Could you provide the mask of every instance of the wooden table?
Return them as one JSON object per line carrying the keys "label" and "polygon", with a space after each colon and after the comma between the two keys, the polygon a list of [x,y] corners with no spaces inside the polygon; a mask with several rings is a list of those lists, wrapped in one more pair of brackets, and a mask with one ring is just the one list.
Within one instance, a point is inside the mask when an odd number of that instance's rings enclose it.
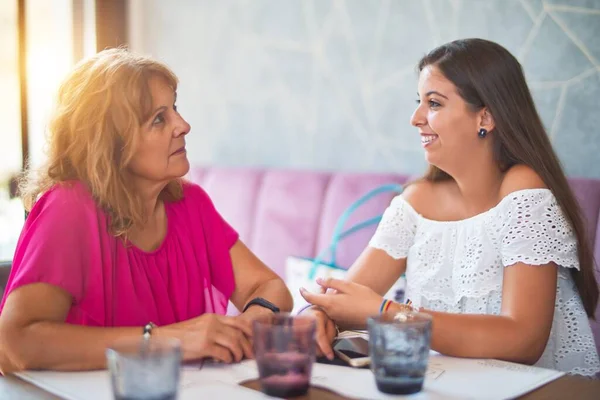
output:
{"label": "wooden table", "polygon": [[[596,400],[600,399],[600,380],[591,380],[579,377],[571,376],[564,376],[520,398],[523,400],[540,400],[559,399]],[[60,400],[60,398],[14,376],[9,376],[5,377],[0,377],[0,400]],[[307,396],[294,398],[298,400],[311,400],[315,399],[324,400],[339,400],[348,398],[339,395],[327,390],[312,387]],[[259,385],[257,380],[243,383],[243,386],[259,390]]]}

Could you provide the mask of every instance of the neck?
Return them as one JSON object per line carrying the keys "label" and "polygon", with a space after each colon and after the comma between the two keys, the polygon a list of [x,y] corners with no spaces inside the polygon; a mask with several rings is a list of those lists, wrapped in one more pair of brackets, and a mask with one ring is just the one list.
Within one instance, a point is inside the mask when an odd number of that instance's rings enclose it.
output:
{"label": "neck", "polygon": [[482,157],[479,160],[475,159],[463,168],[452,171],[451,175],[455,181],[460,195],[463,199],[465,204],[470,211],[477,213],[487,210],[494,206],[498,203],[500,187],[502,182],[503,173],[492,157]]}
{"label": "neck", "polygon": [[160,194],[167,185],[163,183],[150,182],[143,179],[134,179],[132,183],[136,191],[140,194],[142,201],[142,207],[144,211],[144,215],[150,220],[161,208]]}
{"label": "neck", "polygon": [[144,196],[142,204],[146,216],[150,219],[158,212],[161,206],[161,202],[159,198],[159,196],[160,192],[155,196],[153,196],[146,198]]}

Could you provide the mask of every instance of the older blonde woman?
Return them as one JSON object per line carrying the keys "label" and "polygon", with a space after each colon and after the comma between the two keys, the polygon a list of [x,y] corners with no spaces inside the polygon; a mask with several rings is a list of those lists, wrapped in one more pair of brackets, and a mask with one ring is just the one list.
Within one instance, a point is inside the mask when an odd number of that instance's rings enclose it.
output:
{"label": "older blonde woman", "polygon": [[[198,186],[181,180],[189,168],[185,143],[190,126],[176,110],[177,77],[165,66],[122,49],[110,49],[80,63],[61,86],[56,113],[50,126],[49,161],[41,173],[23,183],[23,196],[30,210],[15,253],[13,268],[0,309],[0,369],[3,373],[25,369],[81,370],[104,367],[104,349],[115,339],[145,335],[169,336],[182,340],[184,359],[214,358],[228,363],[251,355],[249,321],[261,314],[292,309],[291,297],[283,282],[240,242],[236,232],[217,212],[208,195]],[[239,317],[224,316],[229,299],[243,312]]]}

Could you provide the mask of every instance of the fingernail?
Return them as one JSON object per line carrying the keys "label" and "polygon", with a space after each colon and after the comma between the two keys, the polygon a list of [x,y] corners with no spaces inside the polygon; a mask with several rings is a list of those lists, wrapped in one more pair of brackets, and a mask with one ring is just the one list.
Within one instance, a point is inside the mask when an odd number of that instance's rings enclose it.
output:
{"label": "fingernail", "polygon": [[316,279],[317,284],[318,283],[322,283],[323,282],[322,277],[321,279],[320,277]]}
{"label": "fingernail", "polygon": [[306,289],[303,287],[302,286],[299,290],[301,291],[299,292],[306,292]]}
{"label": "fingernail", "polygon": [[327,356],[327,357],[329,360],[333,360],[334,359],[334,355],[331,353],[330,352]]}

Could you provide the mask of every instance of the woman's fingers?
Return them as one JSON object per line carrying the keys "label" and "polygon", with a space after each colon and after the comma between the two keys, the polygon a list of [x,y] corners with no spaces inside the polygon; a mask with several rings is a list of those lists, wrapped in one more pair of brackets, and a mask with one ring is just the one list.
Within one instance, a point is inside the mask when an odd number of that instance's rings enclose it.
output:
{"label": "woman's fingers", "polygon": [[328,336],[327,328],[326,315],[321,315],[316,318],[317,331],[316,336],[316,340],[318,347],[323,355],[325,355],[328,359],[332,360],[334,357],[333,351],[331,346],[331,342]]}
{"label": "woman's fingers", "polygon": [[332,343],[334,339],[337,335],[337,330],[335,324],[333,320],[328,320],[326,324],[326,328],[327,336],[329,340],[329,343]]}
{"label": "woman's fingers", "polygon": [[253,346],[250,340],[241,332],[240,333],[240,342],[242,346],[244,357],[249,359],[254,357],[253,350]]}
{"label": "woman's fingers", "polygon": [[247,336],[251,338],[253,335],[252,329],[252,325],[250,321],[243,318],[237,317],[221,316],[220,320],[223,324],[241,331]]}
{"label": "woman's fingers", "polygon": [[328,319],[325,325],[326,327],[325,331],[326,335],[326,346],[327,350],[331,352],[331,357],[328,356],[329,359],[333,359],[334,355],[334,354],[332,346],[333,341],[337,334],[337,332],[335,324],[331,319]]}
{"label": "woman's fingers", "polygon": [[205,356],[228,364],[233,362],[233,356],[230,350],[227,348],[215,343],[214,343],[208,347],[205,352]]}
{"label": "woman's fingers", "polygon": [[[252,358],[254,357],[251,339],[251,323],[241,318],[221,316],[218,315],[215,328],[209,340],[209,344],[206,350],[206,355],[227,363],[242,361],[243,358]],[[336,334],[335,324],[323,311],[319,311],[316,315],[316,322],[317,326],[316,339],[318,351],[329,359],[333,359],[334,355],[331,343]],[[322,294],[317,295],[311,294],[313,296],[331,297],[330,295]]]}
{"label": "woman's fingers", "polygon": [[244,355],[244,350],[242,346],[241,339],[243,335],[240,331],[236,329],[226,325],[222,325],[217,331],[214,340],[215,343],[229,349],[234,357],[234,362],[240,362]]}
{"label": "woman's fingers", "polygon": [[331,297],[333,297],[326,294],[319,294],[310,292],[304,288],[300,288],[300,292],[303,298],[308,302],[316,306],[322,307],[322,308],[326,309]]}
{"label": "woman's fingers", "polygon": [[321,279],[323,278],[317,278],[316,282],[322,287],[320,288],[333,289],[337,293],[350,293],[354,288],[356,284],[349,281],[331,278]]}

